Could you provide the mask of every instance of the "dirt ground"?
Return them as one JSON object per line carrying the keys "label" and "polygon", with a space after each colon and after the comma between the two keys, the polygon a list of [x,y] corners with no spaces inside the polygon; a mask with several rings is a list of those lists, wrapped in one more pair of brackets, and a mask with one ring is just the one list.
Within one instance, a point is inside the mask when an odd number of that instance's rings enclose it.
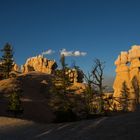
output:
{"label": "dirt ground", "polygon": [[68,123],[48,124],[41,124],[30,121],[23,120],[10,118],[2,117],[0,117],[0,140],[30,140],[34,139],[41,140],[113,140],[139,140],[140,138],[140,110],[137,111],[133,113],[127,113],[117,116],[108,117],[104,117],[92,120],[86,120],[75,122]]}

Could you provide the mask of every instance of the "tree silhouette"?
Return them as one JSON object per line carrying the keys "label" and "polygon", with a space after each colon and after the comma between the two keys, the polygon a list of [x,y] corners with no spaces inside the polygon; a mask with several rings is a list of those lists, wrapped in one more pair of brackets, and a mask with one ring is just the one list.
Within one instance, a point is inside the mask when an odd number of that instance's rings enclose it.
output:
{"label": "tree silhouette", "polygon": [[105,66],[105,62],[103,62],[99,59],[95,58],[97,59],[94,59],[94,61],[92,71],[92,76],[93,78],[92,82],[95,88],[97,87],[97,89],[99,93],[100,98],[98,102],[99,102],[99,108],[98,109],[99,113],[105,112],[104,111],[104,100],[102,98],[103,91],[105,87],[103,85],[103,75]]}
{"label": "tree silhouette", "polygon": [[104,87],[103,86],[103,75],[105,64],[105,62],[103,62],[100,60],[96,58],[94,61],[92,70],[92,74],[93,78],[92,82],[94,85],[94,86],[98,87],[99,93],[100,94],[104,93],[103,92]]}
{"label": "tree silhouette", "polygon": [[85,103],[87,111],[89,114],[94,112],[94,108],[92,104],[93,97],[95,94],[95,93],[92,81],[92,76],[89,72],[88,75],[83,75],[85,76],[85,80],[87,84],[86,87],[84,94]]}
{"label": "tree silhouette", "polygon": [[69,68],[68,68],[66,63],[65,62],[65,56],[66,55],[62,54],[60,60],[62,69],[61,67],[61,70],[58,71],[57,76],[57,78],[58,76],[61,82],[61,89],[63,89],[64,94],[67,93],[67,87],[71,86],[69,85],[71,84],[70,79],[68,75],[65,73],[67,72]]}
{"label": "tree silhouette", "polygon": [[1,68],[3,75],[4,78],[9,78],[9,74],[11,71],[13,67],[13,51],[12,46],[8,43],[7,42],[2,50],[1,50],[3,53],[1,60],[2,63]]}

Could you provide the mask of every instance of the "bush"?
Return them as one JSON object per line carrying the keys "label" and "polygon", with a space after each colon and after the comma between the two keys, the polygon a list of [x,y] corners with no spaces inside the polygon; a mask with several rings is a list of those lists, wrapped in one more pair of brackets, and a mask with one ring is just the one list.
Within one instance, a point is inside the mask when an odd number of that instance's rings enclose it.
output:
{"label": "bush", "polygon": [[70,109],[69,109],[65,111],[64,110],[56,111],[55,113],[56,117],[54,121],[55,122],[67,122],[76,121],[77,119],[77,117],[75,113]]}
{"label": "bush", "polygon": [[9,99],[8,108],[8,112],[9,112],[15,116],[13,117],[17,117],[17,115],[21,115],[23,112],[23,107],[22,107],[19,93],[20,90],[17,88],[16,89],[15,88],[13,92],[10,96]]}

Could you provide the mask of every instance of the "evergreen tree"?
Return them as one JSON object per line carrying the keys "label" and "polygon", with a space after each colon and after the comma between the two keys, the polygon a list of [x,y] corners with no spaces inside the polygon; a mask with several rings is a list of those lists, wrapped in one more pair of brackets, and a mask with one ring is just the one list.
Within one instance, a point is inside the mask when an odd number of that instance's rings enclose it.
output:
{"label": "evergreen tree", "polygon": [[128,109],[128,98],[129,92],[130,92],[128,87],[127,86],[126,82],[124,81],[122,84],[122,91],[121,89],[122,97],[121,102],[123,110],[123,111],[127,111]]}
{"label": "evergreen tree", "polygon": [[69,88],[69,87],[71,84],[69,77],[67,73],[67,72],[69,69],[65,63],[65,56],[63,55],[61,55],[61,60],[60,58],[61,65],[61,69],[55,71],[55,76],[52,82],[53,82],[53,85],[50,91],[51,95],[51,97],[49,101],[49,104],[54,112],[55,116],[56,114],[56,120],[54,121],[60,122],[65,121],[69,121],[75,119],[76,116],[75,115],[72,110],[73,106],[72,102],[70,100],[68,94],[72,91]]}
{"label": "evergreen tree", "polygon": [[132,80],[132,86],[135,93],[136,99],[136,103],[138,106],[140,99],[139,100],[140,97],[140,91],[139,82],[136,76],[134,76]]}
{"label": "evergreen tree", "polygon": [[1,68],[4,78],[9,78],[9,74],[11,71],[13,67],[13,50],[12,46],[8,43],[6,43],[6,44],[2,50],[0,51],[4,53],[3,54],[1,60],[2,64]]}
{"label": "evergreen tree", "polygon": [[61,59],[60,60],[62,69],[61,69],[59,74],[61,74],[57,76],[61,77],[62,85],[61,85],[64,92],[64,95],[67,91],[67,87],[71,86],[70,85],[70,81],[69,76],[65,73],[67,72],[69,68],[68,68],[66,63],[65,62],[65,57],[63,53],[61,56]]}
{"label": "evergreen tree", "polygon": [[24,112],[23,111],[23,109],[21,105],[20,96],[18,90],[14,90],[14,92],[10,95],[9,99],[8,110],[9,111],[14,114],[15,117],[20,113]]}
{"label": "evergreen tree", "polygon": [[94,112],[94,108],[92,104],[91,105],[93,98],[93,97],[95,93],[93,86],[92,81],[91,79],[92,75],[88,73],[88,75],[83,75],[85,76],[85,80],[87,84],[84,94],[85,103],[86,107],[87,113],[90,114]]}

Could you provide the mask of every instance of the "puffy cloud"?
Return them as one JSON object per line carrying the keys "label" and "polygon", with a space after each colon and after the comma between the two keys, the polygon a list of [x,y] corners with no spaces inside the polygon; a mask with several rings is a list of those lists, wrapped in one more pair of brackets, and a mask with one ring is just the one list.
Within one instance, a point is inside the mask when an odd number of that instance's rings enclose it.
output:
{"label": "puffy cloud", "polygon": [[50,49],[41,53],[43,54],[41,55],[50,55],[56,52]]}
{"label": "puffy cloud", "polygon": [[66,49],[62,49],[60,52],[61,56],[63,54],[65,56],[78,56],[76,57],[80,56],[84,56],[88,53],[84,52],[78,51],[67,51]]}
{"label": "puffy cloud", "polygon": [[77,51],[73,52],[74,56],[84,56],[88,53],[84,52]]}
{"label": "puffy cloud", "polygon": [[61,56],[63,54],[65,56],[72,56],[73,54],[73,52],[71,51],[67,51],[66,49],[62,49],[60,52]]}

